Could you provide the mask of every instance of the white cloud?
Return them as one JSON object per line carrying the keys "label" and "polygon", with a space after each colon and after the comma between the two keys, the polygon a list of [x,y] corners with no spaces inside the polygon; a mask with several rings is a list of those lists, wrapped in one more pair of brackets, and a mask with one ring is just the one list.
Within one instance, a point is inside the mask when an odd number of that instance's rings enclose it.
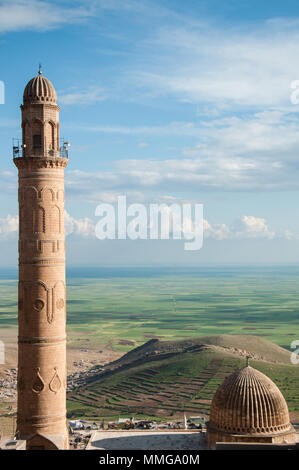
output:
{"label": "white cloud", "polygon": [[0,171],[0,192],[4,197],[8,198],[6,197],[10,194],[17,194],[17,170],[13,171],[4,169]]}
{"label": "white cloud", "polygon": [[[204,220],[204,236],[207,238],[212,238],[218,240],[230,239],[257,238],[272,239],[276,236],[275,232],[271,231],[268,227],[266,219],[247,215],[244,215],[229,225],[225,224],[211,224],[206,220]],[[284,238],[291,239],[289,231],[284,231]]]}
{"label": "white cloud", "polygon": [[[190,122],[172,122],[166,125],[156,126],[124,126],[110,125],[102,126],[86,124],[72,124],[68,126],[74,130],[79,130],[89,132],[125,135],[162,136],[167,136],[172,135],[174,136],[179,135],[200,136],[200,128],[194,126],[194,123]],[[140,145],[144,147],[144,144]]]}
{"label": "white cloud", "polygon": [[298,238],[292,231],[288,230],[284,230],[282,236],[282,238],[284,238],[288,240],[291,240],[295,238]]}
{"label": "white cloud", "polygon": [[19,225],[19,220],[18,216],[13,216],[9,214],[4,218],[0,218],[0,238],[5,239],[17,233]]}
{"label": "white cloud", "polygon": [[77,127],[89,131],[132,135],[173,136],[184,135],[197,138],[199,143],[181,150],[183,158],[179,156],[170,160],[156,158],[139,160],[135,159],[117,161],[110,171],[92,173],[88,182],[87,173],[81,173],[82,179],[79,183],[79,187],[83,187],[84,181],[92,191],[93,185],[101,183],[103,190],[122,188],[146,189],[150,187],[161,190],[183,192],[189,184],[190,191],[209,190],[244,191],[299,189],[299,168],[297,164],[299,143],[299,121],[292,107],[290,110],[274,109],[231,117],[217,117],[213,119],[202,120],[195,124],[188,122],[183,123],[175,122],[162,126],[149,126],[123,127],[113,126]]}
{"label": "white cloud", "polygon": [[83,90],[79,91],[73,90],[67,93],[61,93],[59,100],[63,105],[70,105],[74,104],[78,105],[83,104],[92,104],[96,103],[101,102],[107,99],[104,93],[102,88],[93,86],[90,86],[87,90]]}
{"label": "white cloud", "polygon": [[231,234],[229,227],[225,224],[213,224],[215,225],[210,224],[207,220],[204,220],[203,227],[204,233],[204,237],[207,238],[212,238],[218,240],[223,240],[229,238],[230,238]]}
{"label": "white cloud", "polygon": [[[119,12],[129,13],[139,20],[141,16],[150,15],[160,16],[162,11],[169,16],[170,10],[164,10],[156,4],[154,9],[145,2],[138,0],[91,0],[87,2],[83,0],[70,1],[52,0],[2,0],[0,3],[0,32],[4,33],[12,31],[28,30],[45,31],[60,27],[68,23],[81,23],[87,19],[100,17],[105,10],[109,10]],[[119,30],[115,33],[108,31],[110,36],[119,34]]]}
{"label": "white cloud", "polygon": [[92,11],[85,6],[83,7],[79,6],[72,8],[65,8],[54,2],[34,0],[5,0],[0,3],[0,32],[4,33],[13,31],[30,30],[44,31],[58,27],[66,23],[70,23],[81,22],[92,14]]}
{"label": "white cloud", "polygon": [[128,72],[129,79],[142,91],[153,96],[172,96],[191,103],[211,104],[214,112],[218,104],[221,111],[225,105],[237,107],[248,107],[276,106],[290,103],[290,82],[299,78],[296,62],[298,38],[298,21],[266,21],[258,24],[226,28],[188,19],[185,26],[170,26],[157,29],[138,49],[140,56],[134,57],[135,65]]}
{"label": "white cloud", "polygon": [[218,190],[230,191],[289,190],[299,189],[299,168],[297,164],[299,143],[299,121],[296,114],[299,107],[290,103],[291,83],[299,77],[296,62],[298,38],[298,19],[268,21],[258,24],[226,28],[218,27],[196,19],[184,18],[179,19],[173,17],[167,28],[163,22],[156,25],[146,39],[140,41],[128,59],[126,77],[120,74],[120,81],[127,91],[121,95],[137,101],[142,94],[152,100],[154,96],[178,99],[195,104],[197,113],[197,122],[171,122],[160,126],[152,125],[125,126],[121,125],[76,124],[71,127],[75,130],[132,136],[137,136],[143,146],[149,136],[161,137],[180,136],[192,137],[191,144],[183,149],[175,148],[177,144],[174,139],[175,158],[166,161],[163,154],[155,154],[148,160],[133,159],[120,161],[108,171],[83,176],[83,181],[79,182],[79,190],[87,186],[94,195],[100,183],[103,191],[124,190],[146,191],[150,188],[160,192]]}
{"label": "white cloud", "polygon": [[94,223],[90,219],[86,217],[84,218],[76,219],[70,215],[66,210],[65,212],[65,230],[66,236],[71,234],[75,234],[84,238],[96,237],[95,236],[95,227]]}
{"label": "white cloud", "polygon": [[232,228],[234,234],[236,238],[265,238],[272,239],[275,237],[275,233],[268,228],[266,220],[267,219],[244,215],[239,220],[235,222]]}

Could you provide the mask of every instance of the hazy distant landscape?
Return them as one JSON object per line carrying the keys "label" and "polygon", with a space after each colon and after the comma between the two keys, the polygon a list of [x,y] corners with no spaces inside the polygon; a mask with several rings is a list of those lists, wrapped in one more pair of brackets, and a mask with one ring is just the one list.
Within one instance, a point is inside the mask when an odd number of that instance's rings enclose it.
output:
{"label": "hazy distant landscape", "polygon": [[[83,334],[88,336],[91,343],[108,345],[115,351],[128,351],[152,338],[168,340],[219,334],[254,334],[289,349],[291,342],[299,337],[299,267],[248,268],[124,268],[72,268],[67,271],[67,306],[69,342]],[[0,327],[17,328],[17,273],[11,270],[9,279],[6,271],[2,270],[0,277]]]}

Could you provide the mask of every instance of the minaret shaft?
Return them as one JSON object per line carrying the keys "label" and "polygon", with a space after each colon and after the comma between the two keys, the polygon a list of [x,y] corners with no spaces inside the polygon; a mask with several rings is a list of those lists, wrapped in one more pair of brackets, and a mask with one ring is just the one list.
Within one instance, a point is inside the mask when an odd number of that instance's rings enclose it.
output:
{"label": "minaret shaft", "polygon": [[[59,155],[59,109],[55,102],[44,103],[36,102],[38,97],[25,94],[31,80],[24,91],[24,103],[22,107],[23,155],[14,159],[19,175],[19,295],[18,318],[19,326],[18,349],[18,397],[17,430],[19,437],[27,440],[27,449],[68,449],[68,441],[66,423],[66,303],[65,280],[64,191],[64,171],[68,160]],[[46,87],[36,87],[36,95],[45,93]],[[39,76],[41,85],[46,80],[53,87],[47,79]],[[29,96],[30,100],[25,100],[25,96]]]}

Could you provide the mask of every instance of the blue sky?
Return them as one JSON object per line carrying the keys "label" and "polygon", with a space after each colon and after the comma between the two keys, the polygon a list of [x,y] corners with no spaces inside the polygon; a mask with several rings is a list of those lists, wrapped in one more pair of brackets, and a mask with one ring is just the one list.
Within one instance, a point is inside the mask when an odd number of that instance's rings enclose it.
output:
{"label": "blue sky", "polygon": [[[299,164],[299,105],[290,103],[291,83],[298,79],[299,7],[295,1],[164,1],[99,0],[91,1],[0,1],[0,78],[5,84],[5,104],[0,105],[0,237],[4,264],[16,264],[17,216],[17,179],[11,156],[12,137],[20,136],[20,106],[25,85],[37,72],[39,61],[43,66],[43,71],[56,88],[61,109],[61,135],[71,142],[70,161],[66,172],[68,245],[68,262],[72,264],[144,264],[274,263],[299,262]],[[204,204],[205,229],[203,249],[196,253],[185,253],[180,241],[113,241],[101,242],[94,238],[95,208],[101,202],[112,202],[121,194],[126,194],[129,202],[199,202]]]}

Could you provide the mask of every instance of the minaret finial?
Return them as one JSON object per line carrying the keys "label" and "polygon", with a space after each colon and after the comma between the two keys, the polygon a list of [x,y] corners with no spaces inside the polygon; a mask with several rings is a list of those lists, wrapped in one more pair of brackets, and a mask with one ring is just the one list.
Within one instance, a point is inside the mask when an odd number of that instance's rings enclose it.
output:
{"label": "minaret finial", "polygon": [[38,73],[40,75],[42,75],[42,66],[43,65],[39,64],[39,68]]}

